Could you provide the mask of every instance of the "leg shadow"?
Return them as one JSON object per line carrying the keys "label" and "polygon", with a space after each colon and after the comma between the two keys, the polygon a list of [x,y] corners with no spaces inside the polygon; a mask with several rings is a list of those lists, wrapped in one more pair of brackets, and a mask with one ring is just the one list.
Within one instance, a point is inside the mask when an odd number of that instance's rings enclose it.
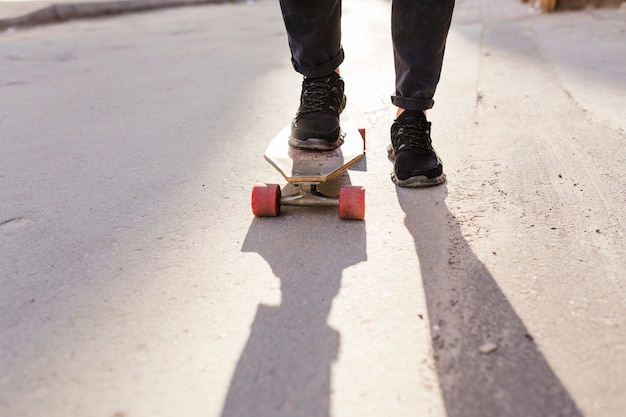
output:
{"label": "leg shadow", "polygon": [[345,268],[366,260],[365,222],[340,221],[335,210],[320,209],[315,211],[300,208],[297,213],[293,210],[286,211],[283,216],[273,219],[253,219],[241,251],[258,253],[265,259],[281,282],[281,303],[277,306],[259,305],[247,343],[236,367],[222,413],[223,417],[301,416],[306,417],[329,417],[330,411],[331,367],[339,351],[340,335],[326,323],[334,300],[339,291],[342,272]]}
{"label": "leg shadow", "polygon": [[[535,344],[532,337],[485,266],[476,256],[463,236],[459,223],[446,205],[447,190],[445,186],[418,190],[396,189],[399,202],[406,215],[405,224],[414,239],[419,260],[433,336],[432,343],[441,391],[448,417],[499,417],[582,416],[576,405]],[[481,353],[480,347],[493,342],[498,348],[490,354]]]}

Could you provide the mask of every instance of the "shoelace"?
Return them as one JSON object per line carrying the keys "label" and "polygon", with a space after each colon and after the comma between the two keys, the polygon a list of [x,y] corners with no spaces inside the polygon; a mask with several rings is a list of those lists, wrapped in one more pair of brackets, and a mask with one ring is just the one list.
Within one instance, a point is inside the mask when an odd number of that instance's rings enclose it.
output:
{"label": "shoelace", "polygon": [[331,91],[326,81],[322,80],[312,80],[307,82],[302,95],[302,104],[300,110],[300,114],[325,111],[328,107],[328,102],[330,97]]}
{"label": "shoelace", "polygon": [[405,150],[421,149],[432,150],[432,144],[430,136],[430,123],[428,122],[425,124],[403,124],[398,128],[397,135],[396,151]]}

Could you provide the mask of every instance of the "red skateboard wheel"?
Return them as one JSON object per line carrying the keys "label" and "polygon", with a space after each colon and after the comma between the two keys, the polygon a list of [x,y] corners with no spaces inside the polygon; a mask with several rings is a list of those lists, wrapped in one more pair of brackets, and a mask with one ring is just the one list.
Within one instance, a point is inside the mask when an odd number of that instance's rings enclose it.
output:
{"label": "red skateboard wheel", "polygon": [[274,217],[280,215],[280,204],[281,190],[279,184],[254,184],[251,197],[251,205],[253,214],[258,217]]}
{"label": "red skateboard wheel", "polygon": [[365,213],[365,188],[360,186],[341,186],[339,194],[339,216],[343,219],[355,219],[360,220],[364,219]]}

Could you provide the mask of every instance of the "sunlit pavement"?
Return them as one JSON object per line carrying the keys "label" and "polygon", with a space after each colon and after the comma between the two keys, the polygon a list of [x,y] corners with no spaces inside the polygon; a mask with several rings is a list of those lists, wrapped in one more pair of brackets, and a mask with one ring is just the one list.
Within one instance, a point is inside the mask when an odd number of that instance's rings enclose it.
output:
{"label": "sunlit pavement", "polygon": [[268,1],[175,9],[11,30],[0,36],[0,416],[447,416],[451,417],[552,416],[616,417],[626,411],[626,296],[624,286],[625,114],[624,11],[599,10],[538,16],[516,2],[498,19],[503,2],[459,2],[448,45],[442,79],[432,112],[433,142],[443,160],[448,180],[444,186],[421,190],[400,189],[391,184],[386,153],[392,109],[393,76],[388,1],[344,0],[344,44],[347,58],[341,69],[347,84],[348,104],[344,117],[368,129],[366,170],[350,171],[349,180],[367,189],[365,222],[341,221],[334,209],[285,208],[280,218],[253,218],[248,202],[254,182],[284,182],[262,156],[267,143],[294,116],[301,79],[290,67],[286,38],[277,2]]}

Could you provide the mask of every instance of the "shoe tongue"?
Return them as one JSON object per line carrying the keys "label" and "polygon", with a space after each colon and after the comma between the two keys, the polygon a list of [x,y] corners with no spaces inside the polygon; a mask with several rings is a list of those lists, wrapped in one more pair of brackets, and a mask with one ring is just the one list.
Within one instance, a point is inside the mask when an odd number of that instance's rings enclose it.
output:
{"label": "shoe tongue", "polygon": [[419,124],[427,121],[426,117],[422,111],[406,110],[395,120],[399,123],[404,124]]}

